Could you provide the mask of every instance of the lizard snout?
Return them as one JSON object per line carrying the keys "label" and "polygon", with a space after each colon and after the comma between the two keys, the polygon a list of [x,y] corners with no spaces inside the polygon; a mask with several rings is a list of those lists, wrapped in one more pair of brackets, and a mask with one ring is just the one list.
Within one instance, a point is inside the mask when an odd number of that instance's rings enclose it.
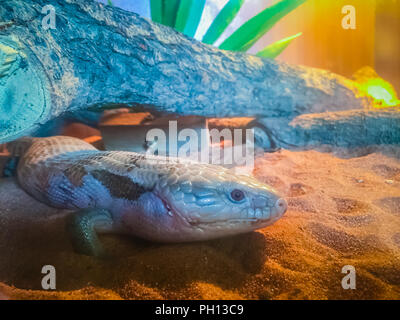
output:
{"label": "lizard snout", "polygon": [[282,198],[281,198],[277,200],[274,206],[276,212],[278,216],[279,217],[283,216],[286,211],[287,211],[288,205],[286,200]]}

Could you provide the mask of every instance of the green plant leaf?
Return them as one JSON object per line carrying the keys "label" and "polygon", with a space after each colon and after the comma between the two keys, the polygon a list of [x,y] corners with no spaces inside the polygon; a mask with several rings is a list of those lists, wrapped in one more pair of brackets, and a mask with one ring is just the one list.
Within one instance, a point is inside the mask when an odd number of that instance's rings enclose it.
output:
{"label": "green plant leaf", "polygon": [[164,22],[163,21],[163,0],[150,0],[151,17],[152,21],[160,23]]}
{"label": "green plant leaf", "polygon": [[174,27],[178,10],[180,5],[180,0],[163,0],[163,6],[162,8],[163,12],[162,19],[162,23],[167,26]]}
{"label": "green plant leaf", "polygon": [[186,25],[189,18],[190,11],[193,0],[181,0],[177,14],[175,25],[175,28],[177,31],[184,32],[185,28]]}
{"label": "green plant leaf", "polygon": [[[203,13],[204,7],[206,3],[206,0],[182,0],[182,2],[187,1],[188,3],[184,7],[188,6],[189,13],[188,14],[186,20],[185,26],[183,30],[183,33],[190,37],[194,37],[195,34],[200,23],[201,16]],[[183,17],[183,19],[186,14],[182,13]]]}
{"label": "green plant leaf", "polygon": [[288,46],[292,41],[302,35],[302,33],[298,33],[298,34],[282,39],[271,44],[267,46],[262,50],[257,53],[256,55],[262,57],[269,58],[273,59],[280,55]]}
{"label": "green plant leaf", "polygon": [[283,0],[267,8],[257,15],[250,19],[239,28],[219,46],[219,48],[225,50],[246,51],[261,37],[267,32],[280,20],[289,13],[307,0]]}
{"label": "green plant leaf", "polygon": [[108,5],[113,6],[113,4],[111,0],[109,0],[107,1]]}
{"label": "green plant leaf", "polygon": [[222,9],[216,17],[202,39],[202,42],[209,44],[213,44],[221,35],[236,16],[244,2],[244,0],[229,0],[228,2]]}

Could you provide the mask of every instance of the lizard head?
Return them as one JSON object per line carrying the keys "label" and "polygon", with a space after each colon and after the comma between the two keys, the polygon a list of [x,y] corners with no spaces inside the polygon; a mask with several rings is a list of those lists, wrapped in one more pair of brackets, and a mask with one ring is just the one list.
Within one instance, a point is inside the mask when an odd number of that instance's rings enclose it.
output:
{"label": "lizard head", "polygon": [[171,166],[167,166],[160,171],[159,178],[152,192],[147,193],[141,197],[139,202],[142,209],[142,216],[146,216],[138,226],[137,219],[132,219],[132,227],[136,233],[145,238],[167,242],[177,242],[203,240],[249,232],[270,225],[282,217],[288,207],[286,201],[280,197],[274,189],[252,177],[234,174],[231,170],[218,166],[198,163],[194,164],[182,164]]}

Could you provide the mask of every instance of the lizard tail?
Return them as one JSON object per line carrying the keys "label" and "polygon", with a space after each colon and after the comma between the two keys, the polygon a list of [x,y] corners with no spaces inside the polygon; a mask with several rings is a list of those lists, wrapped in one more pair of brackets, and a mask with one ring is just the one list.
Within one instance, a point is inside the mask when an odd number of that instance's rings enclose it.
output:
{"label": "lizard tail", "polygon": [[30,147],[34,141],[36,139],[32,137],[24,137],[17,140],[10,142],[6,144],[6,148],[12,158],[16,157],[18,158],[23,156]]}
{"label": "lizard tail", "polygon": [[7,177],[16,176],[17,169],[19,160],[26,152],[32,144],[35,138],[28,137],[24,137],[17,140],[7,143],[4,149],[4,144],[1,152],[7,155],[0,157],[0,177]]}

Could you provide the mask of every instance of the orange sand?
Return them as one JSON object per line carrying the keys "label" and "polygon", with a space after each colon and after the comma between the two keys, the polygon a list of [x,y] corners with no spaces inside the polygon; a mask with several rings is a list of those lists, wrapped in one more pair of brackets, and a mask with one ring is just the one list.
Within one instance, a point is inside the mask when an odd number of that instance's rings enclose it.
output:
{"label": "orange sand", "polygon": [[[108,260],[102,260],[73,253],[64,229],[64,213],[49,219],[54,210],[38,204],[18,189],[13,180],[4,180],[0,190],[0,282],[0,298],[31,299],[268,299],[400,299],[400,160],[377,153],[348,160],[339,159],[331,155],[314,151],[300,152],[284,151],[266,155],[258,160],[255,175],[260,179],[271,184],[287,196],[289,207],[287,214],[273,226],[248,234],[201,243],[166,245],[145,242],[137,239],[114,236],[102,236],[106,247],[116,257]],[[46,264],[55,265],[57,272],[57,291],[40,291],[41,267]],[[341,286],[342,266],[352,264],[357,271],[357,290],[343,290]],[[23,212],[16,212],[15,208],[22,205],[27,209]],[[6,193],[16,195],[14,199],[7,199]]]}

